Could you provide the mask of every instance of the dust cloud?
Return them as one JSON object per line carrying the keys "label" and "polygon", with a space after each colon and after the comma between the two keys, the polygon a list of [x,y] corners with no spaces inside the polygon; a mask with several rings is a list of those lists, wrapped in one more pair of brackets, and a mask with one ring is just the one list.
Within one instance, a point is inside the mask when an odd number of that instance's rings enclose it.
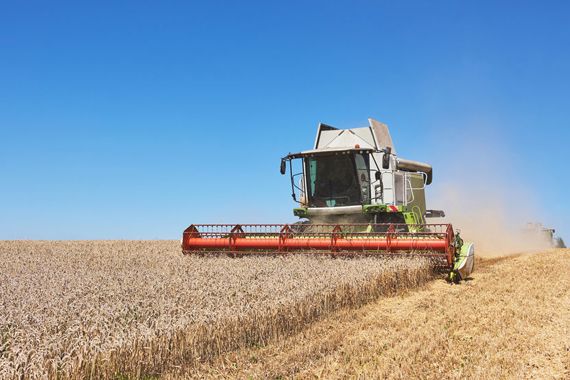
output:
{"label": "dust cloud", "polygon": [[496,140],[479,136],[462,136],[461,143],[452,145],[456,147],[444,152],[447,158],[440,157],[444,163],[434,169],[439,180],[434,180],[434,185],[429,189],[428,208],[442,208],[447,216],[442,219],[431,219],[427,221],[451,222],[456,230],[460,229],[463,240],[475,242],[476,254],[483,256],[494,256],[543,250],[551,247],[551,240],[545,233],[527,228],[527,223],[540,222],[543,211],[537,198],[533,186],[532,177],[516,166],[508,146],[500,146]]}
{"label": "dust cloud", "polygon": [[446,216],[445,221],[451,222],[456,230],[460,230],[462,238],[466,241],[474,241],[477,254],[484,256],[493,256],[511,254],[532,251],[543,250],[551,247],[550,240],[539,231],[526,228],[527,222],[534,221],[533,217],[514,205],[518,199],[523,202],[525,198],[514,194],[509,198],[499,198],[497,193],[482,191],[476,191],[472,188],[464,184],[448,183],[443,186],[443,191],[435,197],[442,199],[440,203],[445,205]]}

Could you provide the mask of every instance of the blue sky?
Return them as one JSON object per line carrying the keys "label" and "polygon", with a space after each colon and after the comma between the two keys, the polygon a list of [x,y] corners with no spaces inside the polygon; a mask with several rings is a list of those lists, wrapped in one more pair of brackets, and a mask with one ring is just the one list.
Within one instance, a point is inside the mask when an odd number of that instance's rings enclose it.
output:
{"label": "blue sky", "polygon": [[[342,127],[364,126],[369,115],[389,124],[399,153],[404,157],[431,162],[435,168],[434,183],[445,184],[466,176],[482,184],[490,172],[530,198],[542,221],[553,226],[570,241],[567,163],[570,120],[570,2],[490,1],[204,2],[2,2],[0,13],[0,239],[33,239],[178,238],[187,224],[214,222],[294,222],[288,179],[278,174],[279,158],[288,152],[311,148],[318,121]],[[480,151],[488,164],[474,171],[472,163],[462,166],[462,160],[476,160]]]}

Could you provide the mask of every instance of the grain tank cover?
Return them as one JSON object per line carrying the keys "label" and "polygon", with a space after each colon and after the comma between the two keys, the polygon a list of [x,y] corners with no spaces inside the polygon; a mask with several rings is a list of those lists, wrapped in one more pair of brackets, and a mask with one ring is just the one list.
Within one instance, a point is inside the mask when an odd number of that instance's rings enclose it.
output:
{"label": "grain tank cover", "polygon": [[372,149],[377,151],[389,147],[391,148],[393,153],[395,153],[395,149],[387,126],[379,121],[369,118],[369,126],[365,127],[348,129],[338,129],[332,126],[323,123],[319,123],[314,149],[322,150],[329,149],[344,149],[354,148],[357,144],[362,148]]}

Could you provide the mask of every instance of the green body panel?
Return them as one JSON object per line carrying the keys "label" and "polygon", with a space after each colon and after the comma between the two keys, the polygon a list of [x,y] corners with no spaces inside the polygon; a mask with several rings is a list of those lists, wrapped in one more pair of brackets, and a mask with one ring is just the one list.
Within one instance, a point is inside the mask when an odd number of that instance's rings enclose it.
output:
{"label": "green body panel", "polygon": [[293,211],[294,215],[301,218],[306,217],[308,216],[308,212],[307,208],[295,208]]}
{"label": "green body panel", "polygon": [[[362,206],[362,218],[361,222],[366,223],[374,223],[375,220],[379,223],[393,223],[395,224],[404,223],[408,225],[411,232],[418,231],[420,230],[415,226],[425,222],[419,206],[415,205],[413,207],[401,205],[397,206],[389,206],[382,204],[368,204]],[[293,209],[294,215],[301,218],[311,218],[310,208],[302,207]]]}
{"label": "green body panel", "polygon": [[426,222],[424,217],[426,210],[425,190],[424,181],[424,176],[420,174],[411,174],[410,172],[409,176],[412,190],[413,198],[412,200],[408,202],[407,207],[414,214],[415,224],[422,224]]}
{"label": "green body panel", "polygon": [[416,215],[412,212],[403,212],[404,219],[406,224],[411,225],[418,224],[417,222]]}
{"label": "green body panel", "polygon": [[469,250],[471,245],[473,245],[473,243],[464,243],[459,250],[459,251],[456,255],[455,254],[453,270],[458,270],[464,263],[467,258],[467,254]]}
{"label": "green body panel", "polygon": [[404,214],[405,221],[408,226],[408,230],[411,232],[419,232],[422,230],[421,223],[418,219],[418,216],[413,212],[406,212],[402,213]]}
{"label": "green body panel", "polygon": [[473,272],[474,268],[474,247],[473,243],[469,242],[464,242],[457,234],[455,241],[456,249],[456,253],[454,257],[453,268],[449,273],[447,279],[451,282],[458,283],[461,279],[465,279]]}
{"label": "green body panel", "polygon": [[379,204],[369,204],[361,206],[363,207],[363,212],[367,214],[374,214],[387,211],[387,205]]}

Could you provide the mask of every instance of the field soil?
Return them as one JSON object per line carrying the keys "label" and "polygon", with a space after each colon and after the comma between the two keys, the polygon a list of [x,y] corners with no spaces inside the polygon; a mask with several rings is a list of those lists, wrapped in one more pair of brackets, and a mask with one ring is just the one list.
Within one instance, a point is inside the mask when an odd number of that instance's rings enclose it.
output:
{"label": "field soil", "polygon": [[182,368],[164,377],[171,378],[294,378],[321,379],[339,378],[438,379],[570,379],[570,250],[553,250],[541,253],[479,260],[473,278],[458,285],[450,285],[441,280],[435,280],[418,290],[379,300],[355,310],[343,310],[315,323],[302,332],[262,347],[240,350],[221,356],[213,362],[190,368]]}

